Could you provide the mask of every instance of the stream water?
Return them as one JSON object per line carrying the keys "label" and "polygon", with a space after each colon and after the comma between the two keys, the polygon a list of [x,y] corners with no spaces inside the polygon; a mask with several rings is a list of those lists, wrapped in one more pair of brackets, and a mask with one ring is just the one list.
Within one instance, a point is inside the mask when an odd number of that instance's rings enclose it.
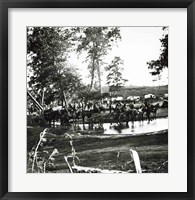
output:
{"label": "stream water", "polygon": [[[139,121],[133,122],[135,123],[129,122],[129,126],[127,128],[125,124],[122,124],[122,126],[118,125],[119,124],[113,123],[111,126],[110,123],[104,123],[103,126],[104,131],[103,134],[133,134],[131,135],[146,133],[158,131],[168,129],[168,117],[166,118],[158,118],[155,120],[149,121],[151,122],[145,121],[141,122]],[[86,130],[87,129],[87,125],[85,125]],[[82,127],[82,125],[79,126]]]}

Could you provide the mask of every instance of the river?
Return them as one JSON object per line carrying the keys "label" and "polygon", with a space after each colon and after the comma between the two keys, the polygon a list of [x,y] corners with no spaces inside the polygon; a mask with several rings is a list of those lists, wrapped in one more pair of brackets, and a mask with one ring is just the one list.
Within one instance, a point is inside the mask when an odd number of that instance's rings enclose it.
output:
{"label": "river", "polygon": [[[122,127],[114,123],[111,126],[110,123],[104,123],[103,126],[104,131],[103,134],[129,134],[133,135],[146,133],[158,131],[168,129],[168,117],[166,118],[158,118],[155,120],[149,121],[151,122],[145,121],[142,122],[138,121],[133,122],[135,123],[129,122],[129,127],[126,127],[124,123],[122,126]],[[85,125],[85,128],[87,128],[87,125]],[[81,125],[80,126],[81,128]]]}

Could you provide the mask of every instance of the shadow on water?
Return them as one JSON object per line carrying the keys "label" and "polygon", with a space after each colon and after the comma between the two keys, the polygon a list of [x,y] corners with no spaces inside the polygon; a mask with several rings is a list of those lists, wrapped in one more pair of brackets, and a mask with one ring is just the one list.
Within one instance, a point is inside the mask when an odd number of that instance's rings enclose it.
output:
{"label": "shadow on water", "polygon": [[[145,121],[142,122],[138,121],[133,122],[135,123],[129,122],[128,126],[127,127],[125,123],[117,124],[118,123],[113,123],[111,126],[110,123],[105,123],[103,124],[103,128],[101,127],[103,134],[130,134],[132,135],[146,133],[158,131],[168,129],[168,118],[158,118],[158,119],[150,121],[151,122]],[[98,129],[98,125],[96,124],[94,124],[94,127],[96,127],[92,130],[101,130],[99,129]],[[88,129],[88,125],[85,125],[85,130]],[[80,126],[82,130],[82,125],[80,125]]]}

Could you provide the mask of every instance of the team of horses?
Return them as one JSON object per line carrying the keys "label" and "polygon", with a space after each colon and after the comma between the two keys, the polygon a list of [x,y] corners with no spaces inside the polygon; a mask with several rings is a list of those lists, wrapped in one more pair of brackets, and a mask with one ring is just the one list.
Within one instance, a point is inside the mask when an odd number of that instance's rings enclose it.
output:
{"label": "team of horses", "polygon": [[77,104],[70,104],[66,107],[62,107],[59,109],[55,109],[50,108],[43,111],[42,116],[46,123],[46,124],[50,126],[56,122],[56,121],[60,121],[60,125],[69,125],[71,122],[78,123],[82,122],[83,127],[85,123],[91,124],[96,123],[104,123],[105,121],[110,122],[111,126],[113,122],[119,124],[125,122],[127,127],[130,120],[133,123],[138,120],[138,121],[142,121],[146,119],[150,121],[156,118],[156,114],[159,107],[159,103],[154,105],[147,102],[145,102],[138,106],[138,107],[133,104],[135,103],[123,103],[119,102],[114,104],[115,103],[105,103],[89,101],[90,102]]}
{"label": "team of horses", "polygon": [[112,124],[112,121],[116,122],[119,124],[123,123],[121,122],[126,122],[126,126],[128,126],[128,122],[131,121],[133,124],[135,120],[142,121],[144,120],[144,116],[146,116],[147,120],[150,121],[157,118],[156,117],[157,111],[159,107],[159,104],[152,105],[152,104],[144,103],[139,106],[140,107],[135,107],[133,103],[129,104],[125,104],[121,105],[122,104],[117,104],[117,105],[113,111],[110,115],[110,124]]}

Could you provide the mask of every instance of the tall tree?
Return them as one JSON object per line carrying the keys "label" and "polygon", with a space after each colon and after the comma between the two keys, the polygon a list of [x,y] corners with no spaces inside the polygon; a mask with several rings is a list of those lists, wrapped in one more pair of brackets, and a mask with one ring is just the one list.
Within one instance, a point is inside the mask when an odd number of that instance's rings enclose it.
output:
{"label": "tall tree", "polygon": [[161,45],[161,53],[159,57],[159,59],[150,61],[151,62],[147,62],[148,66],[148,69],[152,70],[150,71],[151,75],[156,76],[157,76],[159,80],[161,76],[160,75],[164,68],[168,68],[168,32],[167,34],[168,29],[167,27],[163,27],[163,29],[165,32],[165,34],[164,34],[162,39],[160,39]]}
{"label": "tall tree", "polygon": [[108,53],[112,48],[112,45],[119,39],[121,39],[120,31],[119,28],[115,27],[82,27],[84,28],[80,28],[81,33],[78,38],[79,45],[78,46],[77,51],[81,53],[82,51],[86,51],[87,53],[86,62],[90,63],[89,64],[88,67],[90,74],[91,78],[90,91],[94,90],[95,84],[96,84],[94,80],[97,75],[97,79],[98,77],[99,90],[101,93],[101,66],[104,64],[103,59]]}
{"label": "tall tree", "polygon": [[117,95],[118,91],[122,88],[127,81],[127,79],[124,79],[122,73],[123,69],[122,65],[124,64],[123,59],[122,61],[120,57],[114,57],[114,59],[112,60],[110,65],[106,67],[106,70],[109,72],[107,76],[107,83],[109,87],[109,91],[113,93],[115,94],[113,95]]}
{"label": "tall tree", "polygon": [[[28,60],[27,64],[28,72],[28,86],[36,92],[40,90],[46,89],[45,95],[46,97],[46,103],[50,103],[52,101],[57,98],[62,98],[62,94],[70,90],[67,89],[65,92],[65,88],[74,83],[75,85],[75,79],[79,80],[75,72],[70,72],[70,70],[65,68],[68,66],[67,62],[68,52],[70,51],[73,44],[74,43],[72,37],[73,32],[69,29],[65,29],[60,27],[29,27],[27,31],[27,56]],[[69,80],[68,84],[64,84],[68,82],[64,80]]]}

